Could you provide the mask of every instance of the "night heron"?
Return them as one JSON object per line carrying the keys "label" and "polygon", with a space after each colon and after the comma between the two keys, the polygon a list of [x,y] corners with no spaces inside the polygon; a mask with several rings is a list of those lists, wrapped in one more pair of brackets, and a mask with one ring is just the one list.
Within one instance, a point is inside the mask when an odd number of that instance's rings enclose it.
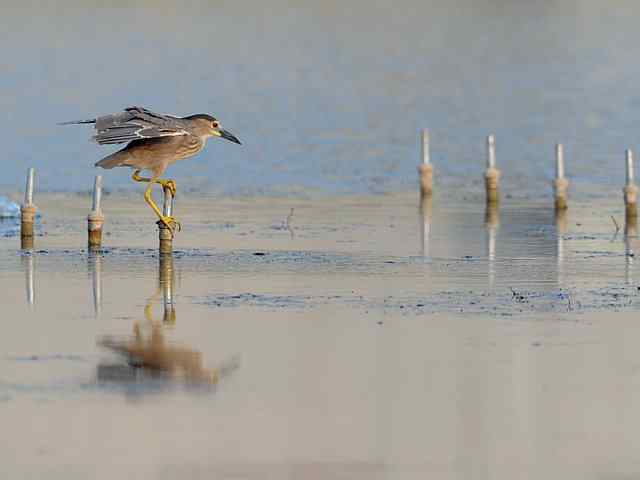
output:
{"label": "night heron", "polygon": [[[217,119],[207,114],[198,114],[182,117],[154,113],[142,107],[128,107],[122,112],[103,116],[88,120],[65,122],[60,125],[79,124],[95,124],[96,133],[93,138],[99,144],[103,145],[127,143],[126,147],[100,160],[94,165],[109,169],[122,166],[134,168],[132,180],[139,182],[150,182],[144,193],[145,200],[156,214],[161,222],[174,232],[176,227],[180,228],[180,224],[174,217],[164,216],[152,198],[152,184],[159,184],[164,188],[168,188],[174,197],[176,192],[175,180],[159,178],[170,164],[197,154],[203,149],[209,137],[221,137],[238,144],[242,143],[235,136],[223,129]],[[140,177],[141,170],[151,171],[151,178]]]}

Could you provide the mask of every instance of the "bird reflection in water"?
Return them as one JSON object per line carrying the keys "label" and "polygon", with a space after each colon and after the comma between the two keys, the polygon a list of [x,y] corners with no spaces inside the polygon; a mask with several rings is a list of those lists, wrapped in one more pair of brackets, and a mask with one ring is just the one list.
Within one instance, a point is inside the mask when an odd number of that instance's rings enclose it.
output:
{"label": "bird reflection in water", "polygon": [[[159,284],[157,290],[148,300],[144,309],[144,322],[136,321],[133,326],[133,336],[104,336],[98,339],[98,345],[123,357],[127,364],[103,364],[98,366],[98,381],[109,382],[143,382],[155,379],[190,385],[213,386],[239,366],[238,360],[233,358],[216,368],[209,368],[204,365],[202,353],[187,346],[172,344],[165,337],[165,331],[176,326],[176,312],[173,300],[173,286],[174,282],[173,259],[171,255],[162,255],[159,264]],[[153,305],[159,298],[161,294],[163,298],[163,320],[154,320],[153,315]]]}

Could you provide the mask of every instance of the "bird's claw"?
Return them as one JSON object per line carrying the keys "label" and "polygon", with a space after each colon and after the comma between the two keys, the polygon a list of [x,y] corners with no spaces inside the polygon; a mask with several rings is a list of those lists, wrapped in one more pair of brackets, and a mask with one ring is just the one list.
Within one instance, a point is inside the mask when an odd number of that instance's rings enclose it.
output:
{"label": "bird's claw", "polygon": [[163,188],[168,188],[173,198],[174,197],[176,196],[177,186],[175,180],[163,180],[159,183],[161,184]]}
{"label": "bird's claw", "polygon": [[175,217],[167,216],[161,216],[157,223],[159,224],[163,224],[171,231],[172,235],[175,234],[176,229],[177,227],[177,231],[181,231],[181,223],[174,218]]}

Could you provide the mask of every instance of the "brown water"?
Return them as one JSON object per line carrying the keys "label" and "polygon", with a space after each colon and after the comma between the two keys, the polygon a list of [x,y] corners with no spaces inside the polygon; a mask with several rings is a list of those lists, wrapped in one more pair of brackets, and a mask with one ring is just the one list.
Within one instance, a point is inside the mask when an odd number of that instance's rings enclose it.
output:
{"label": "brown water", "polygon": [[[610,214],[621,224],[619,202],[575,205],[558,225],[547,205],[504,204],[498,216],[487,215],[480,203],[449,203],[438,197],[421,211],[413,195],[341,198],[336,200],[221,199],[180,196],[176,213],[186,229],[177,236],[172,261],[158,261],[152,216],[139,197],[106,197],[105,251],[92,255],[84,251],[86,200],[74,195],[39,196],[43,219],[33,252],[20,252],[17,237],[0,238],[0,298],[4,328],[0,340],[0,463],[8,478],[493,478],[631,478],[638,474],[636,395],[640,396],[637,309],[640,302],[633,239],[615,231]],[[125,357],[99,345],[107,340],[132,344],[137,324],[144,347],[169,367],[161,371],[128,365]],[[217,373],[212,383],[185,375],[184,357],[199,369]]]}

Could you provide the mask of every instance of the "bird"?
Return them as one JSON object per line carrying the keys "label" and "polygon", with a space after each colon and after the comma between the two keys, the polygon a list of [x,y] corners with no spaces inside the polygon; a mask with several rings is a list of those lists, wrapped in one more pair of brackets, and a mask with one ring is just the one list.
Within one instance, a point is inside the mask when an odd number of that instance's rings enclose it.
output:
{"label": "bird", "polygon": [[[211,115],[202,113],[181,117],[168,114],[159,114],[142,107],[130,106],[120,112],[97,117],[92,119],[63,122],[58,125],[94,124],[96,134],[91,138],[101,145],[107,145],[127,143],[125,147],[99,160],[94,166],[110,169],[117,167],[129,167],[133,169],[132,179],[137,182],[145,182],[149,183],[144,193],[144,199],[158,217],[158,223],[164,224],[174,235],[176,228],[181,229],[181,224],[173,216],[164,216],[152,197],[152,188],[155,183],[168,189],[174,198],[176,193],[176,180],[160,178],[168,166],[179,160],[194,156],[203,150],[208,139],[212,137],[219,137],[240,145],[240,140],[228,131],[223,129],[219,121]],[[149,171],[152,175],[146,178],[139,175],[144,170]]]}

